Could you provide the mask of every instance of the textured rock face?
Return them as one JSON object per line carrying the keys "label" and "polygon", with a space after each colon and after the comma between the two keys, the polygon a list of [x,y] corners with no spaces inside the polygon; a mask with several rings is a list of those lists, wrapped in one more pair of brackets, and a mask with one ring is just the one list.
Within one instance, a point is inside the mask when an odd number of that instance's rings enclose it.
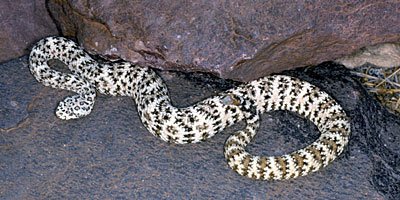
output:
{"label": "textured rock face", "polygon": [[21,56],[29,52],[29,45],[46,36],[59,34],[45,6],[45,0],[1,0],[0,5],[0,62]]}
{"label": "textured rock face", "polygon": [[120,58],[158,68],[188,71],[202,71],[213,72],[221,77],[247,81],[267,74],[301,66],[319,63],[323,61],[337,59],[362,47],[384,42],[400,42],[400,21],[399,8],[400,4],[397,0],[380,2],[372,1],[343,2],[318,0],[289,2],[283,1],[257,1],[250,3],[239,1],[193,1],[179,0],[155,1],[151,0],[135,2],[125,0],[117,2],[108,0],[80,0],[76,1],[66,0],[50,0],[47,5],[64,35],[74,37],[90,52],[114,59]]}
{"label": "textured rock face", "polygon": [[[0,199],[281,199],[336,199],[357,200],[400,199],[400,117],[391,114],[369,95],[357,81],[342,67],[328,62],[315,67],[288,71],[284,73],[311,82],[330,94],[342,105],[351,120],[352,131],[350,142],[343,155],[332,163],[328,167],[307,176],[288,181],[278,181],[268,182],[251,180],[238,175],[229,168],[224,161],[223,146],[227,137],[243,127],[239,125],[225,131],[203,143],[182,145],[169,144],[151,135],[140,121],[132,99],[125,97],[97,97],[95,109],[89,116],[74,121],[63,121],[56,118],[54,111],[59,101],[72,94],[67,91],[51,89],[37,82],[27,69],[27,56],[0,65],[0,113]],[[319,133],[312,123],[289,112],[271,112],[262,116],[262,126],[247,150],[258,155],[279,155],[303,147],[319,137]],[[226,81],[213,79],[200,73],[189,74],[162,72],[161,74],[168,86],[174,104],[184,107],[192,104],[232,85]]]}

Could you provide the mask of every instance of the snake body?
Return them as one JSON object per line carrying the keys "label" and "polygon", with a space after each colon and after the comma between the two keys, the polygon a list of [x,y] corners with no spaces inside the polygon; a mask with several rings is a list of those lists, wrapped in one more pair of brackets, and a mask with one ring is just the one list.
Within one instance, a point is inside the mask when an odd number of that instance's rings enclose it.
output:
{"label": "snake body", "polygon": [[[62,37],[48,37],[38,42],[32,49],[29,59],[30,71],[37,80],[46,86],[73,91],[77,94],[61,101],[56,109],[56,117],[66,120],[75,119],[88,115],[91,111],[95,102],[96,90],[102,94],[128,96],[132,97],[135,102],[142,123],[150,133],[166,141],[179,144],[199,142],[211,137],[226,128],[242,120],[246,121],[246,127],[228,137],[225,144],[224,152],[227,163],[235,171],[241,175],[251,178],[266,180],[276,180],[293,178],[306,175],[321,168],[326,166],[341,154],[348,142],[350,134],[350,122],[344,111],[338,103],[326,93],[311,84],[292,77],[281,75],[267,76],[222,92],[190,106],[183,108],[174,107],[171,103],[167,87],[161,78],[152,70],[148,67],[140,67],[128,62],[101,62],[94,59],[73,41]],[[251,155],[245,149],[255,135],[259,126],[259,114],[274,110],[288,110],[299,114],[315,124],[321,133],[320,137],[310,145],[286,155],[265,157]],[[71,73],[60,72],[50,68],[46,61],[57,59],[67,65]]]}

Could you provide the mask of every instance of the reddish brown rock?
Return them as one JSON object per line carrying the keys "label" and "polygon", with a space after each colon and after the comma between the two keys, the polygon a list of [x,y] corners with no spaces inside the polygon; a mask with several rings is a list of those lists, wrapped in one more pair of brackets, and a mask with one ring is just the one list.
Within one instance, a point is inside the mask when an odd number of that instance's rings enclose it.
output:
{"label": "reddish brown rock", "polygon": [[28,1],[24,0],[1,0],[0,7],[0,62],[2,62],[14,58],[19,57],[29,52],[29,46],[33,43],[42,38],[50,35],[54,35],[58,34],[56,27],[51,18],[45,6],[45,0],[32,0]]}
{"label": "reddish brown rock", "polygon": [[400,42],[400,4],[397,0],[387,1],[352,1],[346,2],[318,0],[290,2],[274,0],[270,1],[256,1],[250,4],[240,1],[189,1],[179,0],[156,1],[152,0],[135,2],[125,1],[95,0],[91,1],[83,0],[74,1],[68,0],[50,0],[48,6],[64,35],[76,38],[89,52],[99,54],[109,58],[119,58],[159,68],[189,71],[204,71],[211,72],[225,78],[247,81],[270,73],[305,65],[310,65],[342,57],[361,47],[384,42]]}

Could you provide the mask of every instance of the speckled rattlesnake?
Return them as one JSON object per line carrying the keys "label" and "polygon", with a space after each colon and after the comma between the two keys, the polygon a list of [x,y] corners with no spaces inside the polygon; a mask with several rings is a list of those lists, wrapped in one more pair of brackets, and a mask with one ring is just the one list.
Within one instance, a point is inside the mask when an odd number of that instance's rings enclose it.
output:
{"label": "speckled rattlesnake", "polygon": [[[133,98],[137,106],[138,112],[144,126],[154,135],[166,141],[177,143],[192,143],[201,141],[211,137],[217,133],[239,121],[245,120],[247,124],[245,128],[229,136],[225,144],[225,157],[228,164],[233,170],[246,177],[266,180],[277,179],[285,179],[303,176],[326,166],[341,154],[348,142],[350,134],[350,124],[347,116],[339,104],[326,93],[306,82],[290,77],[281,75],[267,76],[228,90],[185,108],[176,108],[171,104],[166,85],[149,67],[139,67],[128,62],[99,62],[95,60],[73,41],[60,37],[48,37],[38,42],[33,48],[30,54],[29,61],[31,73],[40,82],[47,86],[74,91],[77,95],[68,97],[59,104],[56,110],[56,115],[63,120],[75,119],[89,114],[93,107],[96,95],[96,90],[103,94],[129,96]],[[246,152],[245,148],[255,135],[259,125],[259,114],[273,110],[287,110],[298,113],[313,122],[321,133],[320,137],[310,145],[289,154],[280,156],[266,157],[253,156]],[[57,59],[65,63],[71,72],[70,74],[57,71],[49,67],[47,61],[52,59]]]}

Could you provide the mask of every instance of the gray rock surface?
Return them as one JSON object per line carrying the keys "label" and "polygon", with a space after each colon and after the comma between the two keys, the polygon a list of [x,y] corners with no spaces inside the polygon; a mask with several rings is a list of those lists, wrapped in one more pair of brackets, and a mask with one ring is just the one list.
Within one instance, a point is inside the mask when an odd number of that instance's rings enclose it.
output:
{"label": "gray rock surface", "polygon": [[350,1],[316,0],[306,1],[258,0],[250,2],[238,0],[216,0],[211,2],[207,0],[194,1],[178,0],[155,1],[157,0],[135,1],[122,0],[117,3],[107,0],[49,0],[48,7],[63,34],[75,38],[90,52],[114,59],[118,58],[163,69],[170,69],[182,71],[196,71],[211,72],[223,78],[247,81],[272,73],[307,65],[317,64],[324,61],[340,58],[362,47],[384,42],[400,42],[400,13],[398,0],[382,1]]}
{"label": "gray rock surface", "polygon": [[[343,107],[352,121],[352,134],[350,143],[345,153],[328,167],[310,175],[292,180],[264,182],[243,178],[232,171],[224,162],[223,149],[224,142],[227,136],[244,125],[239,124],[202,143],[182,145],[166,143],[148,133],[139,120],[133,101],[127,97],[98,96],[93,112],[88,116],[79,120],[63,121],[56,118],[54,111],[59,101],[72,93],[43,86],[30,75],[26,62],[27,57],[0,64],[0,122],[0,199],[399,199],[400,187],[400,117],[391,114],[367,94],[360,84],[350,77],[348,71],[329,62],[312,68],[304,68],[284,73],[312,82],[333,96]],[[275,155],[289,152],[310,143],[318,137],[317,129],[309,122],[289,112],[279,111],[263,115],[261,129],[248,150],[256,154]],[[170,88],[173,102],[179,106],[189,105],[233,84],[207,75],[159,72]]]}
{"label": "gray rock surface", "polygon": [[31,44],[46,36],[55,35],[59,34],[55,25],[50,16],[45,4],[46,0],[1,0],[0,5],[0,62],[19,57],[29,52]]}

